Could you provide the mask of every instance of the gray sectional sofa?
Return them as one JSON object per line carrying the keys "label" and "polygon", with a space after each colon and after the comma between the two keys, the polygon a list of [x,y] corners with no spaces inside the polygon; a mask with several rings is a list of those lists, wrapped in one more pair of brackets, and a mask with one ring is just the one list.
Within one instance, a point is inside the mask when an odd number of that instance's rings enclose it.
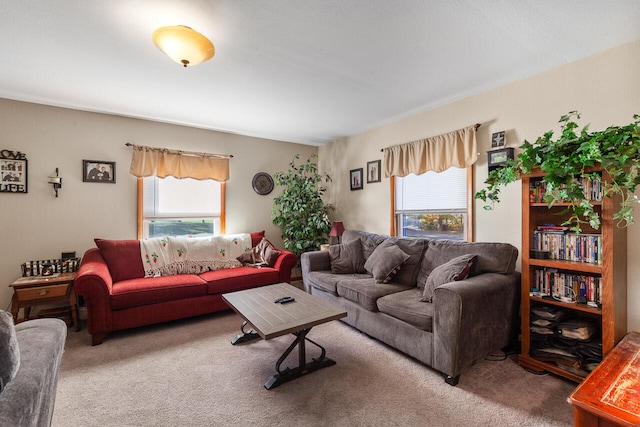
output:
{"label": "gray sectional sofa", "polygon": [[341,320],[369,335],[409,355],[444,374],[447,384],[456,385],[463,369],[492,353],[516,343],[518,331],[520,273],[514,270],[519,250],[510,244],[391,237],[353,230],[346,230],[341,245],[331,245],[329,250],[303,253],[301,257],[302,274],[305,290],[347,311],[349,315]]}
{"label": "gray sectional sofa", "polygon": [[67,325],[60,319],[37,319],[24,322],[14,326],[12,314],[0,310],[0,426],[22,427],[30,426],[45,427],[51,424],[54,408],[60,366],[62,359],[67,331]]}

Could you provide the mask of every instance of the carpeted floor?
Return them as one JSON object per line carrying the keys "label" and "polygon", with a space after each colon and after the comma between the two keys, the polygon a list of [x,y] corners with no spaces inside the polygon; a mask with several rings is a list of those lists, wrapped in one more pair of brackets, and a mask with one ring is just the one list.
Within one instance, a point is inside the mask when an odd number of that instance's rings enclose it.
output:
{"label": "carpeted floor", "polygon": [[[501,361],[481,361],[463,373],[457,387],[447,386],[441,374],[338,321],[314,327],[308,337],[327,348],[327,355],[338,363],[268,391],[263,384],[275,371],[275,362],[292,340],[292,336],[280,337],[269,341],[257,340],[234,347],[229,342],[239,331],[241,318],[231,311],[111,334],[102,345],[92,347],[86,328],[78,333],[70,329],[60,375],[53,422],[55,426],[333,426],[572,426],[572,410],[566,399],[576,385],[554,376],[537,376],[522,370],[511,357]],[[315,357],[313,346],[307,346],[309,357]]]}

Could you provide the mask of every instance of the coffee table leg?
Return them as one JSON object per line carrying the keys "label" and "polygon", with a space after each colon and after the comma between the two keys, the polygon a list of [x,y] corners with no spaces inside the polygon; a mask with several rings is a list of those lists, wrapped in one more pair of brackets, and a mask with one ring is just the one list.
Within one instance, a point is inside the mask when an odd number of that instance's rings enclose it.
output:
{"label": "coffee table leg", "polygon": [[252,329],[245,331],[244,329],[248,322],[244,320],[241,326],[241,330],[242,334],[237,335],[231,342],[232,345],[234,345],[255,339],[259,338],[260,337],[258,333],[257,333]]}
{"label": "coffee table leg", "polygon": [[[278,360],[276,364],[276,370],[279,372],[268,379],[264,386],[268,390],[269,390],[291,380],[325,367],[331,366],[337,363],[333,360],[325,357],[326,352],[323,347],[306,337],[311,328],[293,333],[297,337]],[[282,371],[280,366],[296,346],[298,346],[298,366],[294,368],[286,368]],[[308,363],[306,361],[306,353],[305,342],[308,341],[317,347],[321,349],[321,356]]]}

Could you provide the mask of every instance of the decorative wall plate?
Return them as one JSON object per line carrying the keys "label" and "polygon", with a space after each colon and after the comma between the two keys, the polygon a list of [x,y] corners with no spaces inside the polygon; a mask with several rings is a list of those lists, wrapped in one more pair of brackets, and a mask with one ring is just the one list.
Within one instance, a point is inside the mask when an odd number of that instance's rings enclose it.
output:
{"label": "decorative wall plate", "polygon": [[252,184],[254,190],[257,194],[264,195],[270,194],[274,187],[274,183],[273,179],[269,173],[263,172],[259,172],[253,177]]}

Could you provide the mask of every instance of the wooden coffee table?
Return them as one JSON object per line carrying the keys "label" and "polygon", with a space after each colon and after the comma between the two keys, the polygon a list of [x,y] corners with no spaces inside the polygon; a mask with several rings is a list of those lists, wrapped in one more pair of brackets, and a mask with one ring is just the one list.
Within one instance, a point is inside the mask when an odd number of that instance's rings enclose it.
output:
{"label": "wooden coffee table", "polygon": [[[312,327],[318,325],[347,316],[346,311],[325,302],[287,283],[280,283],[231,293],[223,294],[222,297],[234,311],[238,313],[244,320],[241,327],[242,333],[232,340],[232,344],[238,344],[256,338],[261,337],[266,340],[291,333],[297,337],[277,361],[276,366],[277,373],[272,376],[265,384],[265,389],[271,389],[283,383],[322,368],[334,365],[335,361],[326,357],[325,348],[306,337]],[[282,363],[296,346],[298,347],[298,367],[281,369]],[[310,362],[306,362],[306,349],[305,345],[307,341],[321,350],[320,356]],[[295,301],[283,304],[273,302],[277,299],[288,296],[293,297]],[[244,331],[248,323],[254,330]]]}

